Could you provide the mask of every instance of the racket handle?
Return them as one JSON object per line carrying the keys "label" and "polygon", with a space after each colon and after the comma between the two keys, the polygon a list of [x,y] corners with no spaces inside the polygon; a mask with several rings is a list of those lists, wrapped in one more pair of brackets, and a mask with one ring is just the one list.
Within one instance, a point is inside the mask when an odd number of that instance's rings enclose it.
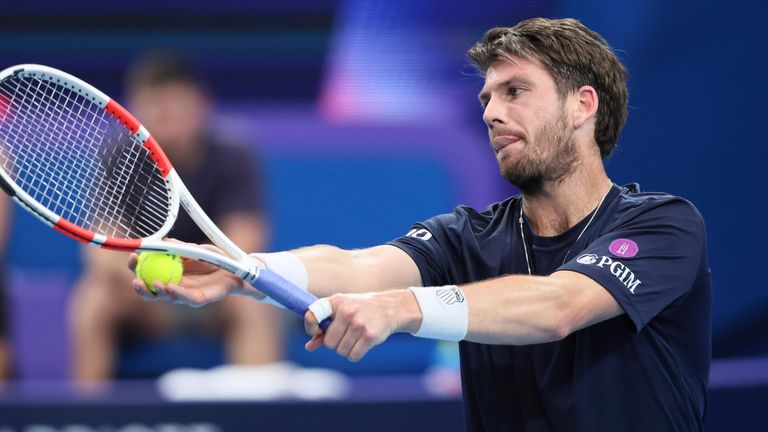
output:
{"label": "racket handle", "polygon": [[[312,303],[319,299],[310,293],[297,287],[287,280],[276,273],[266,268],[262,268],[259,273],[259,277],[250,282],[252,286],[299,316],[303,318]],[[327,318],[320,323],[320,327],[325,331],[331,323],[331,319]]]}

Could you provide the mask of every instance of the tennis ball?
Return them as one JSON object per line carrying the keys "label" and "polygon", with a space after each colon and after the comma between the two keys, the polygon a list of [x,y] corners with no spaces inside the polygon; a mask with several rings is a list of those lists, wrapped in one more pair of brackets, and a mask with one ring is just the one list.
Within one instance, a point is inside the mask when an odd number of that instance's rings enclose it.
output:
{"label": "tennis ball", "polygon": [[136,276],[144,281],[148,289],[153,293],[157,293],[152,285],[154,281],[159,281],[166,285],[171,283],[178,284],[182,278],[183,272],[183,265],[180,257],[172,254],[144,252],[139,254],[138,261],[135,270]]}

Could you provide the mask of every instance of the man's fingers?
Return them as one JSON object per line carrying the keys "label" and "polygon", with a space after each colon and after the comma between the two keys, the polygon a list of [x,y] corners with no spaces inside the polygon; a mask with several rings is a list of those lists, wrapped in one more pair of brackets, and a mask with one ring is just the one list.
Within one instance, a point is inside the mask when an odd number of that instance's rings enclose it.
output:
{"label": "man's fingers", "polygon": [[134,279],[132,283],[134,289],[137,294],[143,299],[148,301],[165,300],[165,293],[161,291],[157,291],[153,292],[149,290],[144,282],[140,279]]}
{"label": "man's fingers", "polygon": [[343,336],[346,331],[346,325],[343,323],[334,320],[328,328],[325,333],[324,340],[324,344],[327,349],[335,350],[341,340]]}
{"label": "man's fingers", "polygon": [[322,330],[320,329],[319,324],[316,319],[313,313],[308,310],[304,316],[304,322],[305,332],[310,335],[315,336],[322,334]]}
{"label": "man's fingers", "polygon": [[305,326],[305,331],[310,335],[317,335],[323,333],[322,329],[319,327],[319,323],[332,316],[333,314],[333,307],[329,298],[321,298],[311,304],[304,316]]}
{"label": "man's fingers", "polygon": [[323,345],[323,340],[324,336],[323,334],[313,335],[312,339],[305,344],[305,349],[308,351],[314,351],[316,350]]}
{"label": "man's fingers", "polygon": [[[315,301],[305,315],[305,329],[313,338],[304,345],[308,351],[313,351],[322,346],[335,351],[340,355],[347,358],[351,361],[358,361],[362,358],[375,346],[383,342],[392,332],[394,327],[388,318],[390,314],[388,303],[383,303],[374,299],[369,295],[335,295]],[[318,320],[322,320],[329,316],[333,319],[327,330],[323,333],[318,324]]]}
{"label": "man's fingers", "polygon": [[133,287],[136,293],[143,299],[149,301],[156,301],[160,300],[169,303],[174,303],[183,304],[194,307],[198,307],[205,304],[206,300],[200,290],[196,290],[186,289],[174,284],[165,285],[158,281],[155,281],[152,286],[154,292],[148,289],[144,281],[137,279],[133,279]]}
{"label": "man's fingers", "polygon": [[367,353],[372,347],[368,341],[363,338],[358,338],[355,344],[350,351],[347,357],[351,362],[356,362],[363,358]]}
{"label": "man's fingers", "polygon": [[309,305],[309,309],[314,316],[317,322],[321,322],[333,315],[333,306],[329,298],[320,298]]}
{"label": "man's fingers", "polygon": [[184,304],[186,303],[180,296],[178,287],[171,284],[164,286],[161,282],[157,281],[153,284],[155,289],[159,292],[163,291],[167,296],[173,303],[180,303]]}
{"label": "man's fingers", "polygon": [[210,302],[209,299],[201,289],[185,288],[175,284],[170,284],[165,287],[166,294],[173,302],[186,305],[192,307],[200,307]]}
{"label": "man's fingers", "polygon": [[361,327],[357,326],[349,326],[346,331],[344,335],[338,345],[336,351],[340,356],[344,357],[348,357],[352,348],[353,348],[360,337],[363,331]]}
{"label": "man's fingers", "polygon": [[137,265],[138,261],[138,254],[134,253],[131,253],[129,257],[128,266],[131,272],[135,274],[135,269]]}

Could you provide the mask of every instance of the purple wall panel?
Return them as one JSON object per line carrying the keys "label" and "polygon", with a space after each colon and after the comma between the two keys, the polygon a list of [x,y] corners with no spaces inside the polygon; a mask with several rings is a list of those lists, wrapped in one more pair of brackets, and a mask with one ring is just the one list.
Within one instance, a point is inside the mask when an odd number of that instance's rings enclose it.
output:
{"label": "purple wall panel", "polygon": [[250,137],[262,153],[287,155],[294,154],[305,156],[313,154],[368,155],[373,159],[378,155],[409,157],[415,156],[433,158],[454,174],[454,183],[459,200],[456,204],[465,204],[480,209],[509,195],[513,191],[500,177],[497,165],[486,137],[460,122],[432,123],[421,122],[403,123],[336,123],[323,119],[310,108],[282,107],[230,107],[221,110],[222,114],[217,120],[218,129],[237,138]]}
{"label": "purple wall panel", "polygon": [[10,328],[14,359],[15,374],[18,379],[35,380],[63,379],[69,377],[69,346],[66,318],[69,288],[72,282],[71,275],[59,272],[34,272],[12,269],[9,273],[9,292]]}

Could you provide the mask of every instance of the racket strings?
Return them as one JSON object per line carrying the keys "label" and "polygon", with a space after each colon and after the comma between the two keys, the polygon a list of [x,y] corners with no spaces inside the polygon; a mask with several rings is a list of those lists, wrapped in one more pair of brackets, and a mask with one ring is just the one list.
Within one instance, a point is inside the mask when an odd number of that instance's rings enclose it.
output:
{"label": "racket strings", "polygon": [[[72,174],[76,170],[62,171],[62,164],[46,163],[44,153],[36,152],[17,153],[24,158],[15,163],[22,165],[24,170],[19,171],[21,175],[17,180],[21,179],[21,185],[28,184],[35,193],[40,197],[39,201],[55,213],[61,214],[62,207],[66,202],[53,195],[63,195],[62,183],[56,180],[64,178],[67,184],[72,184]],[[61,133],[63,139],[71,140],[78,137],[72,137],[72,132],[61,128],[61,124],[53,122],[34,122],[42,116],[57,116],[65,122],[71,121],[71,112],[62,112],[60,105],[44,106],[34,99],[23,99],[21,108],[32,112],[35,116],[18,117],[14,118],[23,118],[25,127],[38,127],[37,136],[43,139],[44,149],[51,155],[51,143],[55,140],[54,136]],[[69,203],[80,210],[78,214],[82,216],[82,212],[86,207],[83,202],[73,202],[70,196]],[[36,145],[27,141],[34,140],[35,135],[21,135],[28,147]],[[84,187],[88,185],[87,180],[81,175],[76,175],[78,184]],[[25,182],[25,180],[37,180],[47,179],[47,182],[40,182],[42,190],[37,187],[37,182]],[[81,153],[75,155],[83,159],[82,150],[88,147],[73,148]],[[56,152],[55,156],[62,158],[73,154],[66,155]],[[29,92],[17,86],[16,91],[22,91],[29,96]],[[77,172],[82,174],[84,166],[77,166]],[[37,82],[36,90],[40,91],[41,82]],[[70,163],[66,165],[71,168],[76,165]],[[41,125],[45,129],[38,129]],[[41,114],[42,109],[47,111]],[[88,196],[87,192],[82,196]],[[52,149],[57,150],[58,146]]]}
{"label": "racket strings", "polygon": [[154,234],[165,224],[170,212],[169,190],[159,170],[149,156],[148,151],[102,108],[74,90],[53,82],[33,77],[15,76],[0,83],[0,165],[18,186],[46,208],[74,224],[94,232],[117,238],[139,238]]}

